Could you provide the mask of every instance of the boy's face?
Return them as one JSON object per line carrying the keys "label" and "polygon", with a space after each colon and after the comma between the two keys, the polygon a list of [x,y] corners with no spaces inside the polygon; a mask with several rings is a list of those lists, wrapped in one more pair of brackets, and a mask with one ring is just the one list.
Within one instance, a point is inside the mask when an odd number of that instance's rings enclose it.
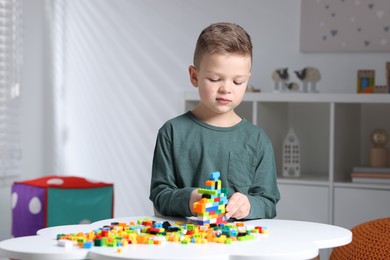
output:
{"label": "boy's face", "polygon": [[242,102],[251,73],[251,57],[234,54],[205,54],[202,58],[198,68],[191,65],[189,69],[191,82],[198,89],[200,97],[200,104],[204,111],[214,114],[234,113],[234,109]]}

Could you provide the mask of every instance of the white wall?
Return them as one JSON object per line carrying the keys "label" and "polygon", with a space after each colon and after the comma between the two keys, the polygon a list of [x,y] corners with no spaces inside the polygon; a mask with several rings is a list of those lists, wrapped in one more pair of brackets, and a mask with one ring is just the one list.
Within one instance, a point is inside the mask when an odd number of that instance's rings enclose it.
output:
{"label": "white wall", "polygon": [[387,58],[382,54],[301,54],[299,48],[300,0],[269,1],[247,0],[242,1],[230,0],[200,0],[183,1],[179,0],[159,1],[154,0],[134,1],[117,0],[113,1],[100,0],[96,1],[67,1],[63,8],[67,11],[64,19],[65,43],[61,50],[65,49],[64,91],[65,149],[65,174],[77,174],[115,182],[116,200],[115,214],[120,216],[150,213],[152,208],[148,198],[151,163],[156,133],[164,121],[183,112],[181,92],[192,89],[188,79],[187,68],[191,63],[195,42],[201,30],[211,23],[219,21],[231,21],[242,25],[253,36],[254,50],[254,63],[251,84],[265,91],[273,91],[271,75],[274,68],[288,66],[292,71],[310,65],[318,67],[324,76],[318,87],[321,92],[355,92],[356,70],[364,68],[377,68],[378,83],[385,80],[384,69]]}
{"label": "white wall", "polygon": [[[349,54],[303,54],[299,52],[300,0],[267,1],[263,0],[189,0],[185,1],[175,0],[160,1],[156,0],[108,0],[58,1],[64,8],[59,15],[64,24],[60,27],[64,34],[62,52],[55,52],[57,59],[64,65],[59,78],[64,87],[56,97],[61,97],[56,101],[61,107],[52,107],[51,84],[46,84],[48,79],[44,73],[51,69],[43,66],[47,49],[42,41],[45,37],[43,24],[44,0],[27,0],[25,4],[26,40],[26,56],[23,92],[24,160],[23,179],[41,175],[56,174],[78,175],[115,183],[115,216],[152,214],[152,206],[148,199],[151,163],[156,133],[164,121],[183,112],[182,92],[191,90],[186,70],[191,63],[196,39],[203,28],[213,22],[228,21],[240,24],[252,35],[254,46],[254,61],[251,84],[263,91],[272,91],[273,85],[271,74],[275,68],[288,66],[293,71],[308,65],[317,66],[321,71],[323,80],[317,85],[321,92],[355,92],[357,69],[377,69],[377,84],[385,84],[385,62],[390,60],[389,55],[381,53]],[[53,121],[46,111],[56,108],[61,113],[58,132],[52,133]],[[1,196],[1,211],[10,216],[9,197]],[[51,135],[59,136],[60,144],[52,143]],[[8,229],[1,227],[0,237],[6,237]],[[10,192],[7,186],[1,190],[1,195]],[[0,224],[7,225],[8,219]],[[49,151],[56,151],[55,156]]]}

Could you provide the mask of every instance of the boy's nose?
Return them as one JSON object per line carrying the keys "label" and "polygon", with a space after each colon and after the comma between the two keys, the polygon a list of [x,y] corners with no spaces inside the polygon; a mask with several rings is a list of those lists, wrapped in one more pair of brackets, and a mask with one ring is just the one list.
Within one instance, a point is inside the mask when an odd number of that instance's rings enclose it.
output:
{"label": "boy's nose", "polygon": [[232,84],[226,83],[228,82],[223,82],[221,86],[220,87],[220,91],[223,93],[231,93],[232,86],[230,85]]}

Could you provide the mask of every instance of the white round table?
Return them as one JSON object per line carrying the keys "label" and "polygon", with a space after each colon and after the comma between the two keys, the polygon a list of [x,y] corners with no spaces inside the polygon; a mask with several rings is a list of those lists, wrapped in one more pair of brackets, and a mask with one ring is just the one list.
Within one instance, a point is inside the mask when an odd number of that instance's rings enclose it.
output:
{"label": "white round table", "polygon": [[83,232],[83,233],[91,231],[91,224],[77,224],[75,225],[66,225],[50,227],[41,229],[37,231],[37,235],[52,238],[56,238],[57,235],[65,233],[66,230],[66,234]]}
{"label": "white round table", "polygon": [[222,260],[234,259],[241,260],[264,259],[308,259],[316,257],[322,248],[330,248],[344,245],[352,242],[352,234],[349,230],[332,225],[310,222],[273,219],[265,219],[246,221],[244,225],[250,225],[267,227],[269,233],[257,235],[254,240],[242,241],[236,241],[229,245],[213,243],[183,245],[179,243],[167,242],[161,245],[152,245],[138,244],[125,246],[119,254],[117,248],[103,247],[93,247],[89,249],[83,249],[75,247],[65,248],[58,246],[55,238],[58,233],[86,232],[116,222],[135,222],[140,219],[163,220],[173,221],[169,219],[152,217],[139,216],[135,217],[115,218],[96,222],[89,225],[72,225],[39,230],[39,235],[9,239],[0,242],[0,255],[11,258],[22,259],[94,259],[98,260],[117,259],[148,259],[152,260],[165,259],[203,259]]}
{"label": "white round table", "polygon": [[70,248],[58,247],[56,238],[49,238],[45,236],[40,236],[29,236],[14,238],[6,240],[0,242],[0,255],[5,257],[14,259],[43,260],[70,259],[88,259],[88,250],[83,249],[75,247]]}

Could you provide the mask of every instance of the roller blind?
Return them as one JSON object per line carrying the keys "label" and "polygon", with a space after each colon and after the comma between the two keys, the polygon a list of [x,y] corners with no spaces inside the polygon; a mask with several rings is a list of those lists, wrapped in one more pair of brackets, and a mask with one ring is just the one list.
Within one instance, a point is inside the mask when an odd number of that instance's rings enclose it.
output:
{"label": "roller blind", "polygon": [[19,120],[20,98],[21,91],[20,82],[22,59],[22,0],[0,0],[0,178],[3,178],[20,174],[22,156],[20,136]]}

